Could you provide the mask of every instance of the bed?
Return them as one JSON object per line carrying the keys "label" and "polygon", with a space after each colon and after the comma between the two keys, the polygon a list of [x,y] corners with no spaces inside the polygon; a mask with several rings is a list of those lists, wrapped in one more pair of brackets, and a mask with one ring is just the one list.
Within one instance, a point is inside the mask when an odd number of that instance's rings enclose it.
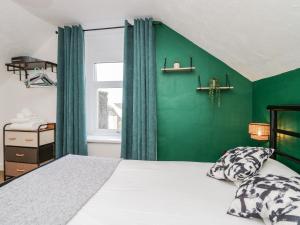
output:
{"label": "bed", "polygon": [[[237,189],[234,184],[223,181],[219,181],[206,176],[207,172],[213,163],[185,162],[157,162],[109,159],[81,156],[75,156],[69,155],[19,178],[0,189],[0,224],[11,225],[26,225],[30,224],[39,225],[57,224],[78,225],[118,225],[122,224],[135,225],[178,225],[207,224],[220,225],[263,224],[261,220],[248,219],[232,216],[226,213]],[[294,176],[299,175],[274,159],[269,159],[260,171],[264,174],[272,173],[277,175]],[[272,107],[271,114],[272,139],[270,143],[275,147],[277,132],[286,132],[278,129],[274,123],[276,114]],[[299,159],[289,156],[285,156],[295,161]],[[74,173],[74,168],[79,171]],[[292,132],[291,136],[297,134]]]}
{"label": "bed", "polygon": [[[236,190],[236,186],[232,183],[212,179],[206,176],[206,173],[212,165],[212,163],[168,162],[123,161],[122,161],[112,176],[106,183],[87,203],[73,218],[67,225],[118,225],[122,224],[139,225],[187,225],[202,224],[225,225],[239,225],[243,224],[247,225],[264,224],[259,220],[253,220],[230,216],[226,212],[232,200]],[[264,166],[263,173],[274,173],[284,175],[296,175],[298,174],[277,161],[271,159]]]}

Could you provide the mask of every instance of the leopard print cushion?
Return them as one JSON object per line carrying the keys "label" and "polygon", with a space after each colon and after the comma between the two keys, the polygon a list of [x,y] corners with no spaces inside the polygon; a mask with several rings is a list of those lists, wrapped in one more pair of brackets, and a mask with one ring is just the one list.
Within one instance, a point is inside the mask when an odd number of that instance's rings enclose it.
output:
{"label": "leopard print cushion", "polygon": [[241,184],[236,193],[235,199],[232,203],[228,211],[228,214],[241,217],[250,218],[262,218],[266,224],[279,225],[300,225],[300,177],[294,177],[288,178],[270,174],[266,176],[258,175],[248,180]]}
{"label": "leopard print cushion", "polygon": [[273,154],[274,150],[269,148],[257,147],[237,147],[226,152],[213,166],[207,174],[209,176],[216,179],[232,181],[239,185],[243,181],[255,175],[259,170],[262,166],[265,161]]}

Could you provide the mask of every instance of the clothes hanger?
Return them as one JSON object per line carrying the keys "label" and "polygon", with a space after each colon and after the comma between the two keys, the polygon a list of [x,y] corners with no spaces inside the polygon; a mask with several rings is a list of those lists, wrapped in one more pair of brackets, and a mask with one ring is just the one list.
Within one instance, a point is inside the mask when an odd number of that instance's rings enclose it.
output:
{"label": "clothes hanger", "polygon": [[45,70],[43,69],[35,68],[34,71],[34,73],[32,77],[29,76],[24,82],[27,88],[34,87],[45,87],[56,86],[56,82],[55,82],[47,75]]}

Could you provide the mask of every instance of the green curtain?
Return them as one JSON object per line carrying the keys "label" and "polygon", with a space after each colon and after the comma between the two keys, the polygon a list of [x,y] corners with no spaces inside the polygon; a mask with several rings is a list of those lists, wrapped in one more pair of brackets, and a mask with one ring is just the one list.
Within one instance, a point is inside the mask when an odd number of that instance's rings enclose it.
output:
{"label": "green curtain", "polygon": [[56,148],[56,157],[58,158],[67,154],[72,154],[87,155],[86,129],[85,106],[85,89],[84,66],[84,34],[81,26],[75,26],[69,27],[67,26],[63,28],[58,28],[58,56],[57,79],[57,115]]}
{"label": "green curtain", "polygon": [[122,158],[128,159],[147,160],[157,160],[157,129],[156,106],[156,72],[155,39],[153,23],[153,19],[136,19],[133,26],[126,21],[125,26],[124,51],[124,68],[123,91],[122,135],[121,154]]}

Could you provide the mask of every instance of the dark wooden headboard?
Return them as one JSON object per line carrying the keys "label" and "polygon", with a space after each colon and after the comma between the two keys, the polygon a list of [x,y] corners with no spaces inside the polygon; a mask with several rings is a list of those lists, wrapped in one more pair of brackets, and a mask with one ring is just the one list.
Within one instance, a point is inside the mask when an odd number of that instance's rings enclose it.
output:
{"label": "dark wooden headboard", "polygon": [[275,149],[274,156],[275,160],[278,155],[295,162],[296,163],[300,164],[300,159],[297,158],[281,151],[277,148],[277,140],[278,134],[282,134],[290,136],[297,138],[300,138],[300,133],[288,130],[279,129],[278,126],[278,112],[289,112],[296,111],[300,112],[300,105],[270,105],[266,108],[270,111],[270,148],[274,148]]}

